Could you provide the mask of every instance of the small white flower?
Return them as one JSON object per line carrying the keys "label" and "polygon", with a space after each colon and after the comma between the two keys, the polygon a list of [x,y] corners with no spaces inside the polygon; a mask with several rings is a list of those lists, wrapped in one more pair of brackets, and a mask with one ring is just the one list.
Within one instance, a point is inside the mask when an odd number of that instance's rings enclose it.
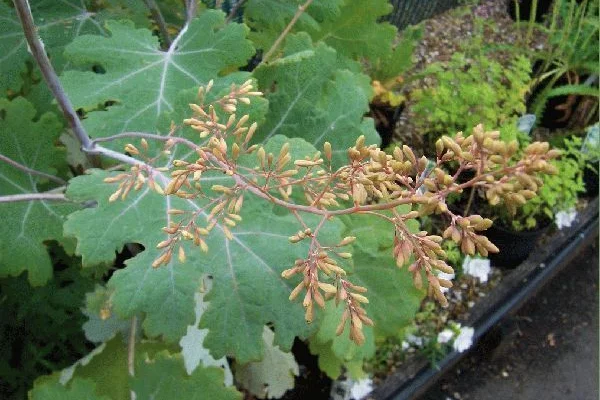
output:
{"label": "small white flower", "polygon": [[459,352],[462,352],[468,349],[472,346],[473,340],[474,329],[471,327],[460,327],[460,332],[454,341],[453,346],[454,349]]}
{"label": "small white flower", "polygon": [[438,333],[437,342],[440,343],[446,343],[450,341],[454,335],[454,334],[450,329],[446,329]]}
{"label": "small white flower", "polygon": [[559,230],[565,227],[570,227],[577,217],[577,213],[574,208],[564,211],[560,211],[555,214],[555,222]]}
{"label": "small white flower", "polygon": [[421,337],[416,336],[412,334],[410,334],[406,336],[406,341],[407,339],[408,343],[412,344],[418,347],[421,347],[423,344],[423,338]]}
{"label": "small white flower", "polygon": [[488,275],[491,273],[490,262],[488,259],[476,258],[471,258],[470,256],[466,256],[463,263],[463,272],[468,275],[478,278],[482,283],[488,281]]}
{"label": "small white flower", "polygon": [[401,347],[403,351],[405,351],[409,349],[410,348],[410,344],[406,341],[403,340],[401,343]]}
{"label": "small white flower", "polygon": [[350,399],[358,400],[362,399],[371,393],[373,389],[373,382],[370,378],[366,378],[355,382],[352,386],[350,392]]}

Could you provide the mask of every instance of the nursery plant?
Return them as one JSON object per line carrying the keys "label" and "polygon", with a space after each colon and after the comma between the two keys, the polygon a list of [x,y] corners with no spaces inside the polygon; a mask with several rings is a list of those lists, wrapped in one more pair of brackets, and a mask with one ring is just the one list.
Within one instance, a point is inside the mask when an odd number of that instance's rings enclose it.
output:
{"label": "nursery plant", "polygon": [[[435,143],[434,168],[405,145],[386,153],[380,149],[372,120],[364,117],[372,95],[371,80],[362,67],[392,57],[395,28],[379,19],[391,10],[386,1],[248,1],[243,7],[244,23],[233,22],[237,8],[228,15],[193,1],[143,2],[145,6],[118,1],[82,3],[15,0],[11,6],[1,1],[4,55],[1,88],[6,97],[0,100],[0,178],[3,182],[0,209],[5,228],[0,245],[0,273],[6,285],[29,284],[37,287],[59,282],[58,257],[47,250],[56,246],[75,286],[71,302],[83,308],[72,323],[87,319],[82,328],[88,341],[58,362],[33,367],[42,374],[28,394],[33,399],[66,398],[112,399],[133,398],[242,398],[239,388],[259,397],[278,397],[291,388],[299,368],[290,351],[294,340],[306,340],[326,374],[336,378],[344,369],[359,376],[363,359],[373,354],[375,337],[391,336],[410,323],[425,292],[442,304],[447,303],[441,289],[452,282],[436,277],[436,271],[451,273],[441,242],[454,240],[464,253],[485,255],[498,249],[482,234],[493,222],[478,215],[455,215],[446,205],[447,196],[475,186],[485,190],[491,202],[518,206],[535,196],[537,174],[555,172],[550,161],[559,155],[545,143],[534,142],[520,151],[516,142],[504,143],[498,133],[477,124],[469,135],[444,136]],[[448,217],[443,237],[419,230],[417,218],[437,213]],[[24,390],[19,384],[6,388],[6,398]],[[466,171],[474,172],[468,180],[458,179]],[[74,335],[47,340],[69,341]],[[73,365],[62,370],[68,357]],[[59,291],[45,296],[65,296]]]}
{"label": "nursery plant", "polygon": [[[598,31],[599,4],[597,0],[587,0],[579,2],[574,0],[558,0],[553,2],[552,9],[545,24],[536,24],[533,18],[535,11],[527,26],[527,33],[523,44],[527,49],[534,29],[546,37],[542,47],[532,52],[526,50],[531,56],[532,62],[536,64],[534,82],[535,94],[531,102],[531,110],[540,120],[546,108],[549,99],[558,96],[567,96],[566,102],[557,106],[557,110],[563,110],[562,120],[568,120],[575,105],[575,95],[598,97],[598,76],[599,72],[598,61]],[[533,9],[536,9],[537,1],[533,1]]]}
{"label": "nursery plant", "polygon": [[463,53],[455,53],[448,63],[437,63],[427,68],[422,74],[429,76],[435,80],[433,85],[424,89],[416,89],[412,94],[415,101],[414,110],[423,133],[437,137],[442,134],[451,135],[458,131],[468,132],[479,123],[500,128],[503,139],[508,141],[519,138],[516,121],[518,116],[526,112],[525,97],[530,88],[531,67],[528,59],[522,56],[514,57],[508,66],[503,66],[497,61],[483,53],[470,57]]}
{"label": "nursery plant", "polygon": [[561,146],[562,154],[560,158],[552,162],[558,173],[554,175],[547,175],[541,178],[543,184],[539,191],[537,196],[521,208],[514,217],[507,219],[506,215],[500,214],[504,221],[511,221],[513,229],[519,230],[536,228],[543,225],[544,221],[554,221],[556,213],[575,209],[579,197],[585,190],[583,182],[583,173],[586,167],[586,157],[581,152],[581,139],[576,136],[564,140],[564,146]]}

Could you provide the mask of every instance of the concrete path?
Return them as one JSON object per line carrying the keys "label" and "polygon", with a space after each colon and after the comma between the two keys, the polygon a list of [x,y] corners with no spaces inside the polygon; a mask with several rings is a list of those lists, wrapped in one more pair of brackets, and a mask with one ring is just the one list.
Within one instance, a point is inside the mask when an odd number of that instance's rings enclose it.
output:
{"label": "concrete path", "polygon": [[449,372],[419,400],[513,400],[597,400],[599,396],[598,386],[599,370],[599,335],[598,245],[583,250],[580,256],[548,284],[515,315],[494,329],[478,345],[471,354]]}

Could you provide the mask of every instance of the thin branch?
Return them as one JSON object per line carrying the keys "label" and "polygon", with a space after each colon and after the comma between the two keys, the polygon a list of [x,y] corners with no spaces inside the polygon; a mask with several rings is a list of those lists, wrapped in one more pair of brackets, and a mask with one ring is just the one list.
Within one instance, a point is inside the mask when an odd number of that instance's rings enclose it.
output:
{"label": "thin branch", "polygon": [[[128,372],[131,377],[134,377],[135,371],[135,346],[136,338],[137,320],[137,316],[133,316],[131,319],[130,330],[128,345],[128,357],[127,362],[128,368]],[[130,394],[131,400],[136,400],[136,393],[131,389]]]}
{"label": "thin branch", "polygon": [[65,185],[66,181],[56,176],[39,171],[32,169],[13,160],[1,154],[0,155],[0,161],[3,161],[12,166],[25,172],[30,174],[35,175],[46,178],[55,182],[61,185]]}
{"label": "thin branch", "polygon": [[237,13],[240,8],[246,0],[239,0],[230,11],[226,19],[226,23],[227,23],[231,22]]}
{"label": "thin branch", "polygon": [[88,154],[105,156],[129,165],[144,165],[152,169],[152,167],[137,159],[101,146],[96,145],[91,148],[83,148],[82,150]]}
{"label": "thin branch", "polygon": [[38,201],[42,200],[55,201],[69,201],[64,194],[60,193],[51,193],[48,192],[44,193],[35,193],[19,194],[0,196],[0,203],[18,202],[29,201]]}
{"label": "thin branch", "polygon": [[111,142],[117,140],[125,138],[141,138],[160,141],[166,141],[170,139],[174,140],[178,143],[184,144],[194,150],[198,149],[200,147],[189,140],[183,138],[153,134],[145,132],[140,132],[132,131],[130,132],[124,132],[117,134],[105,137],[97,138],[91,141],[92,146],[90,147],[94,148],[97,143],[107,142]]}
{"label": "thin branch", "polygon": [[14,5],[20,20],[30,51],[37,63],[47,84],[57,101],[67,121],[83,148],[89,148],[91,141],[84,128],[72,104],[67,96],[49,59],[45,51],[44,46],[37,32],[29,4],[28,0],[13,0]]}
{"label": "thin branch", "polygon": [[[272,203],[289,209],[328,217],[347,214],[390,209],[402,205],[414,203],[411,198],[402,198],[386,203],[373,204],[342,209],[334,210],[321,209],[317,207],[290,203],[272,196],[268,191],[256,186],[252,181],[235,172],[232,177],[240,187],[245,189],[257,196]],[[96,146],[95,143],[116,140],[127,137],[135,137],[163,141],[171,140],[175,143],[179,143],[185,145],[193,150],[199,149],[201,147],[184,138],[168,136],[164,136],[141,132],[125,132],[113,136],[96,139],[92,142],[93,146],[93,151],[97,154],[102,154],[132,165],[141,165],[158,174],[161,174],[151,166],[137,159],[121,154],[100,146]],[[209,159],[214,163],[225,169],[230,169],[228,165],[217,159],[211,153],[206,153]]]}
{"label": "thin branch", "polygon": [[154,0],[143,0],[146,5],[150,11],[153,18],[157,24],[162,37],[164,41],[164,47],[169,48],[171,44],[171,40],[170,36],[168,32],[167,26],[161,11],[160,9]]}
{"label": "thin branch", "polygon": [[260,64],[266,63],[277,49],[301,16],[312,2],[314,0],[307,0],[303,5],[299,6],[297,11],[292,19],[276,40],[271,47],[264,56]]}
{"label": "thin branch", "polygon": [[[286,208],[291,211],[296,211],[329,217],[341,215],[367,213],[374,211],[389,210],[401,205],[414,204],[412,197],[399,198],[389,202],[355,206],[347,208],[334,210],[323,209],[313,206],[290,203],[275,197],[265,189],[258,186],[241,174],[234,172],[231,176],[240,187],[269,202]],[[150,165],[142,161],[97,145],[95,143],[116,140],[127,137],[148,139],[162,141],[170,140],[174,143],[182,144],[195,151],[201,147],[182,137],[164,136],[141,132],[125,132],[113,136],[96,139],[92,142],[93,147],[90,151],[110,157],[128,164],[143,166],[153,173],[167,179],[163,174]],[[492,171],[458,185],[455,189],[464,189],[472,186],[487,175],[493,175]],[[209,160],[225,170],[232,169],[229,165],[219,160],[210,153],[205,153]],[[516,170],[522,166],[518,163],[516,166],[505,169],[506,174]],[[446,196],[450,189],[438,193],[441,198]]]}

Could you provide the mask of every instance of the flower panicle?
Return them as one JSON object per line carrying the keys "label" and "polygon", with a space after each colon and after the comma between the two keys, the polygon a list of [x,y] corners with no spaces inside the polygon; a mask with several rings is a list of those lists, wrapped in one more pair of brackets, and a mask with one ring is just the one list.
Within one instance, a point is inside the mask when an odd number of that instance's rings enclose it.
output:
{"label": "flower panicle", "polygon": [[[459,216],[453,213],[446,204],[447,196],[474,187],[484,193],[490,204],[504,203],[511,212],[535,196],[542,183],[540,176],[557,172],[550,161],[560,155],[546,143],[536,142],[521,150],[516,142],[503,143],[497,131],[485,131],[480,124],[467,136],[460,132],[454,137],[445,136],[437,140],[435,161],[419,156],[406,144],[387,152],[366,143],[363,135],[346,151],[347,161],[340,168],[331,143],[325,142],[321,150],[298,159],[287,142],[274,152],[252,141],[258,126],[248,114],[238,115],[241,108],[263,93],[254,90],[254,82],[250,81],[217,90],[212,81],[199,90],[197,102],[190,104],[192,115],[182,122],[197,133],[199,145],[177,135],[178,127],[173,124],[157,155],[152,157],[147,137],[158,136],[146,134],[138,143],[125,145],[125,152],[142,160],[127,172],[119,172],[105,179],[105,183],[118,185],[108,201],[126,200],[128,194],[145,186],[161,195],[178,197],[191,205],[190,209],[169,208],[166,223],[162,230],[167,237],[156,245],[158,253],[152,264],[155,269],[174,261],[187,262],[190,246],[199,247],[202,252],[209,251],[208,238],[216,228],[228,240],[234,240],[236,226],[243,222],[243,202],[249,196],[255,196],[289,210],[302,226],[289,236],[290,244],[309,245],[308,257],[296,261],[292,267],[281,272],[284,279],[301,278],[289,295],[291,301],[301,295],[307,323],[314,320],[316,304],[321,309],[329,299],[345,307],[337,331],[340,335],[348,325],[350,338],[359,345],[365,341],[363,326],[373,324],[365,309],[368,302],[365,287],[352,284],[343,265],[352,257],[352,251],[343,249],[357,239],[349,235],[333,245],[325,246],[318,241],[320,226],[341,215],[358,214],[387,221],[395,233],[392,252],[397,268],[407,268],[417,289],[426,286],[428,294],[443,305],[448,304],[443,292],[453,284],[437,275],[441,272],[452,275],[454,269],[446,263],[446,254],[442,246],[444,240],[453,240],[465,254],[486,256],[499,249],[482,234],[493,222],[478,215]],[[411,231],[408,221],[432,214],[444,215],[449,222],[441,235]],[[305,213],[323,217],[318,227],[308,227],[302,218]],[[193,150],[184,157],[175,159],[173,148],[184,143]],[[167,167],[153,167],[156,162],[167,157]],[[458,178],[467,170],[473,174],[466,182]],[[398,212],[400,204],[409,206],[408,211]],[[454,173],[451,165],[459,165]]]}

